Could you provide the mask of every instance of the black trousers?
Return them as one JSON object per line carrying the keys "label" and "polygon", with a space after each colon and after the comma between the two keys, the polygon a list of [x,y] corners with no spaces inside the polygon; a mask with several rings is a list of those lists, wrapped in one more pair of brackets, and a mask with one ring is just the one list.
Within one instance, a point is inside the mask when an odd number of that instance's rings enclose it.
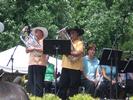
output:
{"label": "black trousers", "polygon": [[133,94],[133,80],[129,79],[127,79],[126,84],[126,92],[130,94]]}
{"label": "black trousers", "polygon": [[44,81],[44,83],[45,93],[52,93],[51,89],[53,89],[51,88],[55,86],[52,85],[52,81]]}
{"label": "black trousers", "polygon": [[85,87],[85,92],[90,94],[93,95],[94,95],[95,91],[95,83],[92,81],[86,79],[82,79],[81,85]]}
{"label": "black trousers", "polygon": [[81,77],[81,71],[79,70],[75,70],[63,68],[62,71],[59,83],[59,91],[58,95],[62,100],[66,100],[69,96],[72,96],[78,93],[79,85],[80,87]]}
{"label": "black trousers", "polygon": [[30,65],[28,68],[28,88],[29,90],[32,94],[33,95],[41,97],[43,96],[43,84],[44,80],[43,82],[44,78],[44,75],[46,68],[45,66],[35,65]]}
{"label": "black trousers", "polygon": [[[106,98],[112,98],[112,99],[116,99],[116,96],[118,96],[116,95],[116,92],[119,93],[119,92],[121,90],[118,84],[116,83],[115,84],[111,84],[110,81],[104,81],[101,84],[99,88],[100,97],[102,98],[106,97]],[[111,95],[110,95],[110,92],[112,87],[112,92],[111,92]],[[117,90],[117,91],[116,91]],[[110,96],[111,96],[111,97]],[[117,97],[118,98],[118,97]]]}

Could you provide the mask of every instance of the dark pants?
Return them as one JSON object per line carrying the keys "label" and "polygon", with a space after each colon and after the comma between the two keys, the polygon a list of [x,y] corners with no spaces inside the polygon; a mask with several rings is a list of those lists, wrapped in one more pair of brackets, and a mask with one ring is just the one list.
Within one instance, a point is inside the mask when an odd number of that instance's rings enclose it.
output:
{"label": "dark pants", "polygon": [[44,81],[44,83],[45,93],[52,93],[52,88],[54,87],[51,81]]}
{"label": "dark pants", "polygon": [[129,79],[127,79],[126,82],[126,92],[133,95],[133,80]]}
{"label": "dark pants", "polygon": [[59,91],[58,95],[62,100],[66,100],[69,96],[72,96],[78,93],[78,89],[80,85],[81,71],[79,70],[75,70],[63,68],[62,71],[59,83]]}
{"label": "dark pants", "polygon": [[110,82],[108,81],[103,81],[100,85],[98,91],[100,99],[101,98],[106,98],[104,97],[109,98],[110,98]]}
{"label": "dark pants", "polygon": [[46,67],[45,66],[35,65],[30,65],[28,68],[28,87],[31,93],[36,96],[42,97],[43,95],[43,84],[44,80],[43,82],[44,78],[44,73],[46,69]]}
{"label": "dark pants", "polygon": [[95,89],[95,83],[92,81],[85,79],[83,79],[81,83],[81,85],[85,87],[85,92],[90,94],[93,95],[94,95]]}
{"label": "dark pants", "polygon": [[[119,88],[118,84],[111,84],[110,81],[103,81],[100,86],[99,89],[101,99],[102,98],[106,98],[104,97],[109,98],[115,99],[119,97],[117,95],[118,91],[120,91],[120,86]],[[111,90],[112,88],[112,92]],[[117,93],[116,94],[116,92],[117,92]],[[111,93],[111,94],[110,95],[110,93]],[[116,98],[116,96],[117,96],[117,97]]]}

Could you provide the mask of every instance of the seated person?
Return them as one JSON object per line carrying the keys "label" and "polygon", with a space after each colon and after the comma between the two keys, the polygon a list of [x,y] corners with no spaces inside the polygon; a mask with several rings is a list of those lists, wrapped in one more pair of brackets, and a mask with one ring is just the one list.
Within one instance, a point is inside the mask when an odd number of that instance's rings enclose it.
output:
{"label": "seated person", "polygon": [[[103,78],[104,80],[102,81],[109,81],[107,82],[111,81],[111,66],[106,65],[102,65],[102,70]],[[116,73],[116,67],[114,66],[112,66],[112,84],[116,83],[115,79]]]}
{"label": "seated person", "polygon": [[133,73],[127,73],[127,77],[126,86],[126,92],[131,94],[132,96],[133,94]]}
{"label": "seated person", "polygon": [[116,94],[116,87],[115,89],[116,85],[116,67],[114,66],[112,66],[112,77],[111,74],[111,66],[105,65],[101,65],[101,67],[102,71],[101,69],[103,77],[103,82],[101,83],[100,88],[101,92],[102,92],[100,96],[102,97],[100,98],[108,97],[106,98],[110,98],[110,91],[112,88],[112,93],[111,91],[112,95],[111,99],[112,98],[115,98]]}
{"label": "seated person", "polygon": [[95,57],[96,47],[96,45],[92,43],[88,46],[87,51],[87,55],[83,57],[83,73],[84,79],[82,79],[81,84],[81,85],[85,87],[85,92],[87,93],[91,93],[89,94],[94,95],[96,83],[97,83],[97,78],[96,80],[98,73],[99,60]]}
{"label": "seated person", "polygon": [[51,93],[51,91],[52,93],[51,88],[53,88],[53,84],[52,84],[55,78],[54,73],[55,75],[54,69],[54,65],[52,63],[48,62],[49,57],[47,54],[46,59],[47,63],[46,67],[46,71],[44,77],[44,81],[45,93]]}
{"label": "seated person", "polygon": [[25,90],[20,86],[14,83],[2,81],[0,81],[0,100],[29,100],[29,99],[28,95],[27,95]]}
{"label": "seated person", "polygon": [[133,73],[120,73],[119,76],[119,82],[120,88],[121,86],[124,90],[125,92],[125,96],[128,92],[128,94],[133,95],[133,84],[132,86],[133,82]]}

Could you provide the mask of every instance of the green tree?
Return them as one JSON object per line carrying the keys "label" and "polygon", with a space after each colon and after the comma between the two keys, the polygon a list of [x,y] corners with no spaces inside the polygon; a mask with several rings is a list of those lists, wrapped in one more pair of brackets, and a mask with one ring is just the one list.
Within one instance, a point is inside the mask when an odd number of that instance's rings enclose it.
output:
{"label": "green tree", "polygon": [[124,50],[133,50],[132,46],[133,39],[132,41],[133,33],[133,21],[132,23],[133,15],[133,1],[131,0],[1,0],[0,3],[1,6],[0,11],[0,21],[4,23],[5,25],[5,30],[4,32],[0,34],[0,43],[1,47],[0,51],[1,51],[16,45],[20,42],[19,35],[20,34],[18,34],[25,25],[29,24],[33,27],[39,26],[43,26],[47,28],[49,32],[49,37],[47,38],[51,39],[55,38],[57,34],[56,32],[60,29],[66,26],[71,27],[75,26],[79,26],[84,29],[85,33],[83,36],[83,39],[85,43],[95,42],[97,46],[99,49],[98,51],[105,47],[112,47],[112,45],[114,41],[117,36],[122,36],[117,41],[116,49],[117,48]]}

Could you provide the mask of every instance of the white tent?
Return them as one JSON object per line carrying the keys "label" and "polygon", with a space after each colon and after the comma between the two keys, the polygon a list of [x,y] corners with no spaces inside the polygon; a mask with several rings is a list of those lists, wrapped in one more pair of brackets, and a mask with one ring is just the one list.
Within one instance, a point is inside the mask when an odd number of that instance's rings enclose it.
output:
{"label": "white tent", "polygon": [[[17,71],[20,73],[27,74],[28,70],[28,56],[30,55],[25,52],[25,47],[19,45],[17,46],[16,46],[12,48],[7,50],[0,53],[0,69],[4,70],[5,72],[9,72],[9,73],[13,72],[13,73]],[[49,60],[49,62],[54,64],[56,67],[57,65],[57,70],[59,72],[61,72],[61,60],[57,59],[57,64],[56,66],[56,59],[52,57],[50,57]]]}

